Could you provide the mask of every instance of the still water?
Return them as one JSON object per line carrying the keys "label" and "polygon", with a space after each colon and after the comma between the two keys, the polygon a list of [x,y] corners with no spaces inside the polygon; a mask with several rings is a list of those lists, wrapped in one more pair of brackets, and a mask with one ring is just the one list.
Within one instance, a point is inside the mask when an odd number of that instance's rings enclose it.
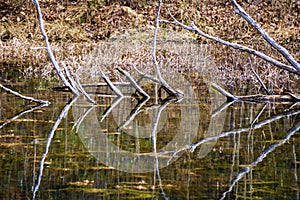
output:
{"label": "still water", "polygon": [[182,101],[178,102],[154,98],[144,101],[135,97],[131,90],[123,90],[131,95],[123,99],[119,99],[108,93],[107,89],[99,88],[93,91],[98,104],[93,107],[82,98],[74,99],[67,93],[46,89],[35,82],[29,81],[28,84],[7,85],[26,94],[52,101],[49,106],[39,106],[1,91],[0,101],[0,199],[7,199],[299,199],[298,172],[300,149],[299,127],[300,129],[300,105],[284,104],[258,104],[242,102],[225,105],[225,99],[206,88],[205,93],[202,88],[189,85],[182,85],[182,90],[187,94]]}

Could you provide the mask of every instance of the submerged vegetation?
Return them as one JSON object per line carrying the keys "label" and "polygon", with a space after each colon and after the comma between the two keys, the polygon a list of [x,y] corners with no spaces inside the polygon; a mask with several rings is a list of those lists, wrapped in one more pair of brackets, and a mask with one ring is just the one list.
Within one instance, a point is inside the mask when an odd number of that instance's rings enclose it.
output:
{"label": "submerged vegetation", "polygon": [[[162,1],[146,0],[138,1],[94,0],[40,1],[47,34],[44,33],[39,1],[27,2],[16,0],[0,1],[0,52],[2,56],[0,62],[0,87],[10,94],[0,93],[0,189],[0,199],[97,199],[101,198],[116,199],[197,199],[270,198],[281,197],[287,199],[299,196],[298,178],[299,136],[299,97],[292,92],[299,93],[300,64],[291,62],[285,54],[281,55],[267,44],[256,31],[239,16],[241,9],[227,1],[192,0],[176,1]],[[242,5],[270,34],[280,44],[286,47],[295,59],[299,59],[299,3],[293,0],[269,1],[246,1]],[[245,45],[270,55],[284,63],[279,65],[286,66],[291,73],[275,67],[255,56],[233,50],[199,36],[199,29],[230,42]],[[59,87],[58,79],[65,85]],[[259,95],[246,95],[255,92]],[[47,35],[51,45],[50,50]]]}

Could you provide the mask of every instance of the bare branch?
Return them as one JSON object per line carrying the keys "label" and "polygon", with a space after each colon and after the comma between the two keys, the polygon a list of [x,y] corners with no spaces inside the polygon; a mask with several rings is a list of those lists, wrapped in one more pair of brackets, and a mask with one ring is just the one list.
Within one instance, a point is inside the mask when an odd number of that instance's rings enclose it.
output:
{"label": "bare branch", "polygon": [[77,74],[73,75],[75,76],[75,80],[76,88],[78,88],[78,89],[88,100],[90,102],[93,104],[96,104],[95,100],[92,99],[87,93],[82,86],[79,80],[79,76],[78,78]]}
{"label": "bare branch", "polygon": [[216,89],[217,91],[224,95],[227,99],[227,101],[234,101],[238,99],[238,98],[227,91],[216,84],[215,83],[211,83],[212,88]]}
{"label": "bare branch", "polygon": [[157,38],[157,34],[159,26],[159,17],[162,4],[162,1],[161,0],[157,1],[159,2],[158,8],[156,14],[155,22],[154,37],[153,41],[152,56],[156,71],[157,76],[160,81],[163,80],[163,79],[160,72],[159,65],[156,58],[156,50]]}
{"label": "bare branch", "polygon": [[261,52],[251,48],[235,43],[232,43],[222,39],[210,35],[205,33],[198,28],[197,26],[192,23],[191,26],[189,26],[185,25],[180,22],[170,13],[169,13],[172,18],[175,21],[171,22],[170,22],[166,20],[159,20],[162,22],[178,25],[184,29],[191,31],[195,31],[198,34],[206,38],[214,41],[219,43],[230,47],[241,51],[247,52],[254,55],[259,57],[266,61],[271,63],[280,68],[288,71],[295,74],[300,75],[300,71],[295,70],[294,67],[287,65],[272,58]]}
{"label": "bare branch", "polygon": [[180,91],[175,90],[171,87],[168,84],[163,78],[161,75],[160,68],[159,70],[159,65],[156,58],[156,49],[157,33],[159,28],[159,24],[160,20],[159,17],[162,4],[162,1],[160,0],[158,0],[159,3],[158,8],[156,14],[155,23],[154,36],[153,41],[152,56],[154,64],[156,71],[157,76],[160,82],[167,92],[170,95],[174,96],[178,99],[182,99],[183,95]]}
{"label": "bare branch", "polygon": [[122,97],[124,96],[122,92],[116,87],[104,73],[105,72],[100,71],[101,75],[101,76],[110,88],[115,92],[118,97]]}
{"label": "bare branch", "polygon": [[276,102],[280,103],[285,102],[298,102],[300,101],[300,97],[297,96],[291,93],[282,95],[263,95],[259,94],[253,95],[239,96],[235,96],[230,93],[216,84],[212,83],[212,87],[222,94],[226,97],[228,102],[233,101],[237,101],[256,102],[271,102],[276,103]]}
{"label": "bare branch", "polygon": [[131,84],[137,91],[140,94],[144,97],[148,99],[150,98],[148,94],[142,89],[130,75],[129,73],[124,70],[120,68],[117,68],[117,69],[120,73],[124,75]]}
{"label": "bare branch", "polygon": [[234,0],[232,0],[233,3],[237,8],[236,12],[242,16],[245,20],[255,28],[268,43],[284,56],[287,61],[299,72],[300,72],[300,65],[293,57],[284,47],[280,45],[266,33],[264,29],[252,18],[248,15],[242,7]]}
{"label": "bare branch", "polygon": [[46,46],[46,49],[51,62],[53,62],[52,63],[60,78],[63,82],[70,90],[74,95],[78,95],[79,94],[78,90],[69,83],[67,79],[64,75],[54,56],[49,42],[48,37],[44,28],[44,24],[42,15],[40,7],[38,0],[32,0],[34,3],[37,11],[40,28],[42,35],[43,35]]}

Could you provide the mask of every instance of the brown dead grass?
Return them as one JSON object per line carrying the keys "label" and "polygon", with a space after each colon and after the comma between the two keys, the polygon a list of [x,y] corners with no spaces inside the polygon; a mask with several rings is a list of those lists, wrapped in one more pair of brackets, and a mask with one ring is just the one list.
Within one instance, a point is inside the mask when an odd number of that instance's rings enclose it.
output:
{"label": "brown dead grass", "polygon": [[[128,29],[142,29],[152,30],[157,5],[155,0],[129,1],[104,1],[98,0],[92,1],[76,0],[72,1],[42,0],[40,2],[44,16],[46,29],[58,61],[64,61],[74,70],[83,65],[84,60],[92,51],[93,47],[99,46],[102,41],[124,33]],[[38,27],[34,5],[30,1],[26,2],[18,0],[9,0],[1,3],[0,20],[0,63],[5,63],[11,65],[18,64],[24,67],[23,74],[29,76],[41,74],[46,77],[53,76],[52,67],[47,57],[45,50],[32,48],[36,47],[42,47],[44,44]],[[243,19],[234,13],[234,9],[230,1],[202,0],[204,1],[188,0],[181,1],[165,0],[162,10],[163,18],[169,19],[168,10],[179,20],[188,24],[192,21],[206,32],[224,39],[253,47],[283,61],[285,60],[261,38],[254,29],[247,24]],[[300,3],[296,0],[282,0],[269,2],[258,0],[240,2],[247,12],[265,28],[269,34],[285,47],[298,59],[300,46]],[[245,85],[253,85],[255,89],[261,92],[261,88],[249,69],[248,54],[241,53],[184,31],[177,27],[167,25],[167,28],[195,37],[200,44],[206,44],[210,46],[210,54],[216,65],[216,72],[227,86],[233,90],[241,88]],[[289,87],[298,89],[299,78],[277,69],[273,66],[257,58],[252,57],[253,65],[268,85],[276,91]]]}

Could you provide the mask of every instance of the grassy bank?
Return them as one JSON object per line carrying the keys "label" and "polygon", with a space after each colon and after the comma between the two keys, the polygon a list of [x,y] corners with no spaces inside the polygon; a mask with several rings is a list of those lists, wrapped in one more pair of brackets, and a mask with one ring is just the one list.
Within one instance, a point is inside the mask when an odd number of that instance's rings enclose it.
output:
{"label": "grassy bank", "polygon": [[[150,0],[134,1],[96,0],[72,0],[62,1],[54,0],[48,1],[40,1],[45,22],[47,32],[55,54],[59,61],[64,61],[75,70],[80,66],[84,65],[85,60],[95,47],[107,40],[123,34],[128,30],[137,29],[152,31],[156,8],[156,1]],[[0,72],[3,78],[6,73],[5,66],[17,66],[21,76],[41,75],[45,77],[53,77],[53,72],[45,51],[41,48],[44,43],[38,27],[35,8],[31,1],[25,2],[18,0],[9,0],[0,3],[2,9],[0,13],[0,49],[2,68]],[[179,20],[188,24],[192,21],[204,31],[208,33],[230,41],[250,46],[282,61],[284,59],[266,43],[253,28],[234,12],[234,8],[230,2],[224,0],[218,1],[205,0],[201,1],[192,0],[176,1],[164,1],[162,12],[163,18],[169,19],[168,10]],[[300,3],[296,1],[281,0],[268,2],[257,0],[240,2],[241,4],[253,18],[257,20],[277,42],[285,46],[295,57],[299,59],[300,35],[299,29],[300,23]],[[248,54],[238,52],[182,30],[177,27],[163,25],[163,27],[195,38],[199,44],[209,46],[208,58],[214,61],[216,73],[225,85],[230,89],[250,84],[256,87],[259,93],[260,87],[248,65]],[[284,72],[257,58],[251,57],[253,65],[265,80],[267,85],[277,91],[290,87],[297,89],[299,78]]]}

